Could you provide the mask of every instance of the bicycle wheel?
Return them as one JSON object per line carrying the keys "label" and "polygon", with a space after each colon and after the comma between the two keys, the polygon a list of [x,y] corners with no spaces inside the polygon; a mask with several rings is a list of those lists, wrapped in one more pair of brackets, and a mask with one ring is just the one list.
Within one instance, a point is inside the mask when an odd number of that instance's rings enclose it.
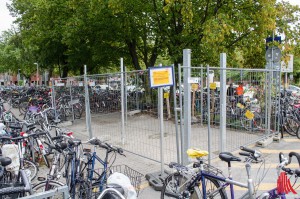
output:
{"label": "bicycle wheel", "polygon": [[256,131],[260,129],[261,128],[262,120],[260,114],[256,112],[253,112],[254,116],[253,119],[248,119],[244,114],[242,115],[240,121],[241,119],[241,124],[243,127],[244,128],[249,131]]}
{"label": "bicycle wheel", "polygon": [[[32,187],[32,190],[34,194],[40,193],[44,193],[43,192],[56,189],[64,185],[64,184],[58,181],[52,181],[52,180],[48,182],[47,181],[41,182],[37,184]],[[55,193],[55,196],[51,197],[47,197],[47,199],[56,199],[63,198],[63,193],[57,194],[59,193]]]}
{"label": "bicycle wheel", "polygon": [[34,180],[37,175],[38,171],[38,167],[35,165],[36,164],[28,160],[23,160],[24,168],[24,169],[26,173],[30,178],[31,181]]}
{"label": "bicycle wheel", "polygon": [[285,128],[287,133],[293,136],[296,136],[299,126],[299,122],[295,119],[292,117],[287,117],[286,120]]}
{"label": "bicycle wheel", "polygon": [[[166,178],[161,193],[161,199],[178,198],[184,198],[189,196],[187,195],[191,194],[189,197],[191,199],[200,199],[204,198],[202,192],[202,186],[201,181],[199,185],[200,186],[196,186],[195,185],[194,190],[186,190],[186,184],[189,180],[187,176],[183,176],[182,174],[178,173],[173,173]],[[227,198],[226,194],[222,188],[215,193],[212,192],[214,191],[220,187],[220,183],[217,181],[213,179],[209,178],[205,178],[205,183],[207,198],[211,198],[218,199],[218,198],[225,199]]]}

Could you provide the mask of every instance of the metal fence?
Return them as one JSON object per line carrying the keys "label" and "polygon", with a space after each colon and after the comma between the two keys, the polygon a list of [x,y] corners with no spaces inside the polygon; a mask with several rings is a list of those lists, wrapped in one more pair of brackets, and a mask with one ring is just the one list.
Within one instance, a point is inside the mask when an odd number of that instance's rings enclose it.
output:
{"label": "metal fence", "polygon": [[[180,72],[178,79],[182,89],[180,93],[183,103],[185,118],[184,125],[182,135],[182,151],[186,150],[190,147],[195,147],[210,151],[209,159],[215,157],[222,151],[232,151],[240,146],[250,144],[263,139],[279,130],[276,113],[278,113],[278,97],[280,90],[280,71],[271,69],[254,69],[226,68],[226,61],[223,61],[221,56],[220,67],[212,67],[206,66],[192,67],[189,60],[185,62],[183,66],[178,68]],[[182,159],[183,163],[187,163],[188,159],[183,153]],[[188,50],[185,54],[190,54]],[[191,111],[188,110],[191,105]],[[188,120],[189,115],[192,118]]]}
{"label": "metal fence", "polygon": [[[58,100],[60,96],[69,93],[71,102],[79,102],[84,110],[80,118],[86,121],[87,133],[83,134],[87,137],[96,136],[115,145],[120,145],[126,150],[146,158],[165,163],[175,161],[187,163],[186,151],[187,147],[195,147],[210,151],[210,159],[217,156],[220,151],[231,151],[242,145],[247,145],[278,131],[278,124],[275,110],[278,106],[277,97],[280,86],[280,75],[279,71],[268,69],[248,69],[226,68],[226,62],[221,58],[220,62],[221,67],[191,67],[191,57],[188,52],[184,50],[184,66],[179,66],[175,86],[163,88],[163,122],[159,119],[159,94],[158,89],[151,89],[149,85],[149,70],[133,71],[123,71],[124,67],[121,60],[121,72],[108,74],[87,75],[62,79],[52,79],[52,87],[54,91],[54,101]],[[242,83],[243,92],[241,96],[237,95],[236,89]],[[73,109],[71,121],[78,119]],[[162,124],[163,123],[163,134],[161,134]]]}

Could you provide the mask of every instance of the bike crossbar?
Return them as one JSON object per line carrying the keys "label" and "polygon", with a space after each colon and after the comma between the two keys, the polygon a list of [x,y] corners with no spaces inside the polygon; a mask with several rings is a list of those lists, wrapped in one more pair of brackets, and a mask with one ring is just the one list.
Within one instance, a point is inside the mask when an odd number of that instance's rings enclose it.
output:
{"label": "bike crossbar", "polygon": [[58,194],[58,193],[62,193],[63,195],[63,199],[67,199],[70,198],[69,192],[68,190],[68,186],[66,185],[64,186],[62,186],[55,189],[40,193],[39,193],[32,195],[24,197],[21,198],[24,199],[42,199],[54,196]]}

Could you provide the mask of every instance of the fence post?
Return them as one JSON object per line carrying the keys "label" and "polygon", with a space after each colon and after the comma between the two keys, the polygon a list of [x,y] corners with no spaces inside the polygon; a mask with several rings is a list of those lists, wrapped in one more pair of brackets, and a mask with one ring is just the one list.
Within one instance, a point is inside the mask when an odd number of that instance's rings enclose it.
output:
{"label": "fence post", "polygon": [[176,87],[175,76],[175,72],[174,63],[172,66],[173,70],[173,74],[174,76],[172,77],[174,82],[173,89],[174,108],[175,124],[176,140],[177,159],[177,163],[180,163],[180,140],[178,128],[178,115],[177,111],[178,111],[176,95]]}
{"label": "fence post", "polygon": [[220,138],[220,144],[219,148],[220,152],[224,152],[226,149],[226,101],[227,103],[226,96],[226,57],[226,53],[221,53],[220,56],[220,98],[220,135],[219,140]]}
{"label": "fence post", "polygon": [[128,113],[127,115],[128,109],[127,101],[128,102],[127,96],[128,98],[127,93],[127,75],[126,66],[124,66],[124,81],[125,85],[124,96],[124,108],[125,120],[125,124],[127,124],[128,118]]}
{"label": "fence post", "polygon": [[182,161],[183,165],[187,165],[189,163],[188,158],[186,152],[190,146],[191,130],[191,87],[189,83],[189,80],[191,76],[191,49],[184,49],[183,52],[183,61],[184,71],[183,69],[184,75],[184,102],[184,139],[182,145],[183,143],[183,152],[182,150],[183,157]]}
{"label": "fence post", "polygon": [[184,152],[184,137],[183,120],[183,110],[182,93],[182,86],[181,88],[182,82],[182,77],[181,70],[182,68],[180,64],[178,64],[178,76],[179,92],[179,102],[180,108],[179,106],[180,110],[180,135],[181,143],[180,154],[181,154],[180,158],[181,162],[179,163],[183,164],[183,156],[185,155]]}
{"label": "fence post", "polygon": [[206,68],[207,84],[207,136],[208,140],[207,138],[208,146],[208,162],[209,166],[211,162],[211,138],[210,131],[211,133],[210,124],[210,89],[209,85],[210,87],[209,80],[209,67],[207,64]]}
{"label": "fence post", "polygon": [[200,116],[201,120],[201,126],[203,126],[203,90],[204,86],[203,75],[203,67],[201,64],[201,78],[200,82],[201,80],[200,84],[201,86],[200,88],[201,92],[200,97],[200,110],[201,118]]}
{"label": "fence post", "polygon": [[124,71],[123,58],[120,59],[121,75],[121,118],[122,122],[121,127],[121,139],[123,146],[125,143],[125,95],[124,97],[125,93],[126,92],[124,92],[126,88],[125,84],[124,83]]}
{"label": "fence post", "polygon": [[87,131],[89,135],[90,140],[93,136],[91,126],[91,116],[90,112],[89,95],[88,87],[87,74],[87,67],[88,66],[84,65],[84,75],[85,91],[85,103],[86,111],[85,109],[86,113],[86,125]]}

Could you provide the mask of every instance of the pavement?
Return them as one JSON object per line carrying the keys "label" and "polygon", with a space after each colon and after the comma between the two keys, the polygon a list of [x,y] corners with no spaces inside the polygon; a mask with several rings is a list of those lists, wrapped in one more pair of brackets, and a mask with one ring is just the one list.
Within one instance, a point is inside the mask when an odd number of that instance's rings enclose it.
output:
{"label": "pavement", "polygon": [[[260,176],[264,176],[264,177],[258,188],[258,194],[276,187],[277,176],[276,169],[278,162],[278,156],[279,152],[283,152],[286,155],[292,151],[300,153],[300,140],[296,138],[285,135],[285,138],[281,140],[277,143],[273,142],[265,148],[258,148],[253,145],[248,147],[261,151],[265,160],[265,165],[261,167],[259,164],[253,164],[252,169],[252,175],[257,183]],[[125,150],[126,157],[118,156],[113,165],[126,165],[132,169],[139,172],[144,176],[149,173],[160,172],[161,168],[161,163],[139,156]],[[142,177],[138,199],[153,199],[160,198],[160,192],[153,189],[148,183],[144,177]],[[66,128],[74,132],[74,134],[78,139],[87,140],[89,136],[86,131],[85,120],[81,120],[76,120],[73,124],[69,122]],[[233,162],[232,167],[233,179],[246,183],[246,171],[242,162]],[[217,158],[213,159],[211,165],[221,170],[225,176],[228,176],[227,164]],[[294,158],[290,168],[299,168],[299,166]],[[245,191],[244,189],[236,188],[236,195],[239,196]],[[94,135],[102,139],[109,139],[108,135],[98,134]],[[300,193],[299,181],[296,186],[296,191]],[[97,149],[97,154],[103,154],[104,150]],[[288,198],[300,198],[299,194],[296,196],[288,196]],[[84,148],[92,148],[92,146],[85,145]],[[232,153],[238,155],[239,150]],[[43,173],[46,174],[47,169],[43,169]],[[152,153],[157,153],[156,151],[152,151]],[[169,167],[165,166],[163,167],[166,169]],[[113,162],[114,158],[109,161]]]}
{"label": "pavement", "polygon": [[[277,176],[276,167],[279,162],[278,156],[279,152],[283,152],[287,156],[289,152],[293,151],[299,153],[300,153],[300,140],[295,137],[291,137],[285,134],[284,139],[282,139],[278,142],[274,142],[269,145],[265,148],[254,147],[256,145],[250,145],[249,148],[258,150],[262,153],[265,160],[265,165],[257,164],[253,164],[251,172],[252,172],[252,178],[258,183],[262,177],[264,178],[257,189],[257,191],[259,194],[271,189],[275,188],[277,184]],[[115,165],[121,164],[125,164],[144,175],[161,171],[161,164],[157,162],[144,158],[138,155],[133,154],[129,152],[125,152],[126,157],[118,156]],[[148,183],[144,177],[140,187],[139,195],[139,199],[153,199],[160,198],[160,192],[153,189]],[[232,169],[233,179],[241,182],[246,183],[246,171],[243,162],[234,162],[232,165]],[[211,165],[221,170],[225,176],[228,176],[228,172],[227,163],[223,162],[220,159],[216,158],[212,160]],[[67,128],[74,130],[75,134],[78,138],[87,139],[87,134],[83,131],[78,132],[79,128],[75,121],[75,124]],[[299,194],[296,196],[291,195],[286,198],[299,198],[300,196],[300,181],[294,186]],[[237,187],[235,189],[235,196],[241,196],[246,190],[241,188]],[[297,162],[294,158],[289,168],[300,168]],[[232,152],[232,153],[238,156],[239,150]],[[169,169],[165,164],[164,169]]]}

